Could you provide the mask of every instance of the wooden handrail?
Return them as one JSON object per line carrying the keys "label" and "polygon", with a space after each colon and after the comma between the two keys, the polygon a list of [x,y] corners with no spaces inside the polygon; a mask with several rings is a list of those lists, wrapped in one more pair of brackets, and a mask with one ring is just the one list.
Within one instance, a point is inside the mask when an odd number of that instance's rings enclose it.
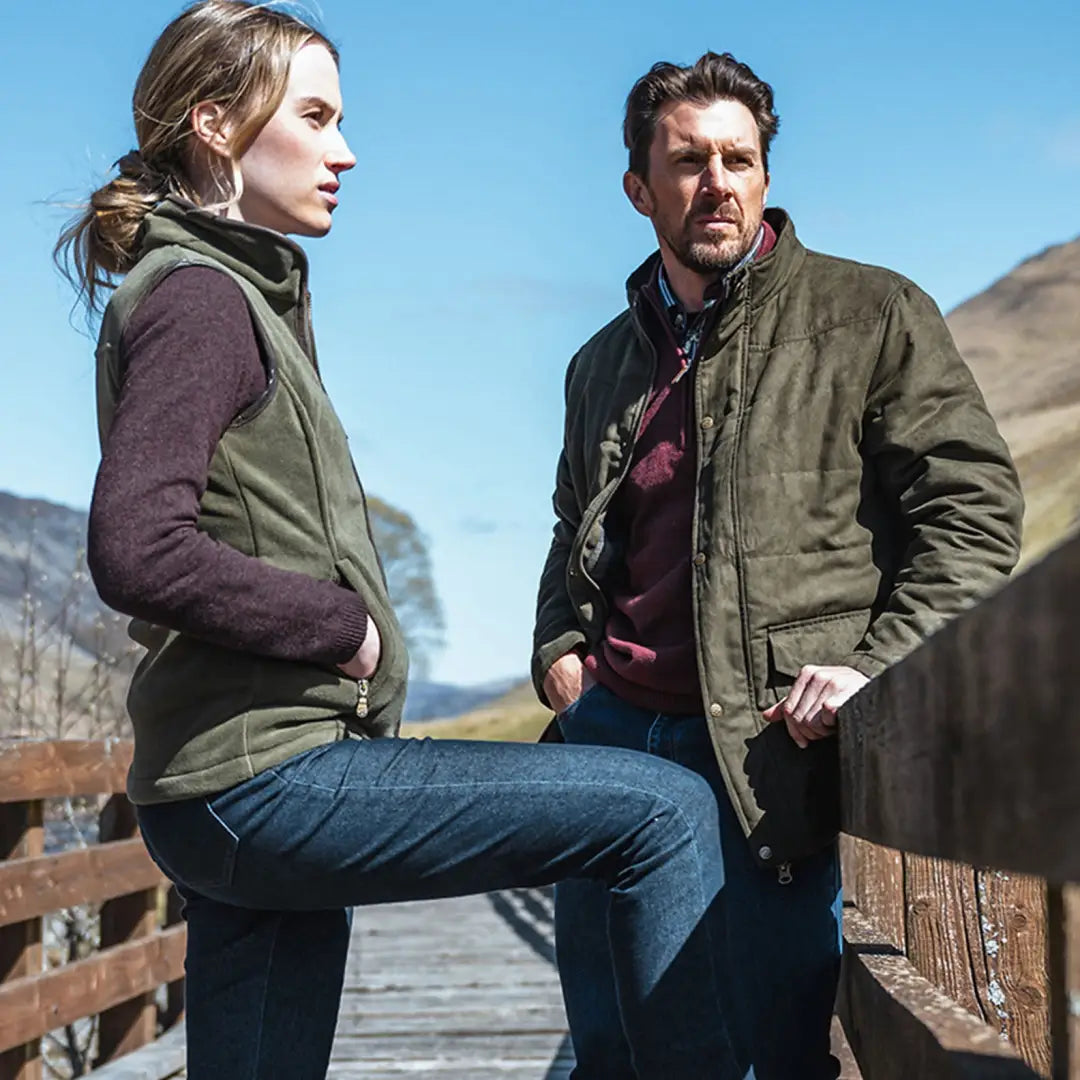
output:
{"label": "wooden handrail", "polygon": [[[53,742],[0,742],[0,1080],[42,1080],[41,1037],[80,1019],[97,1016],[98,1063],[114,1060],[154,1039],[161,1022],[172,1022],[178,1012],[186,933],[170,890],[168,902],[162,903],[161,892],[166,883],[139,837],[133,809],[123,793],[132,755],[130,742],[57,741]],[[43,971],[42,918],[69,907],[100,903],[100,947],[92,956]],[[99,820],[100,843],[51,855],[43,854],[45,799],[109,796]],[[159,1016],[155,992],[165,983],[169,988],[167,1010]],[[165,928],[159,928],[161,910],[165,910]]]}
{"label": "wooden handrail", "polygon": [[982,604],[952,622],[912,654],[871,683],[840,711],[844,831],[894,848],[1038,875],[1057,882],[1080,881],[1080,728],[1075,681],[1080,668],[1080,538],[1076,537]]}
{"label": "wooden handrail", "polygon": [[125,790],[126,775],[132,759],[133,744],[126,741],[103,741],[62,740],[46,742],[22,741],[0,741],[0,803],[22,802],[39,799],[121,793]]}
{"label": "wooden handrail", "polygon": [[[848,911],[841,1011],[849,1039],[868,1077],[1053,1076],[1055,1080],[1080,1080],[1080,959],[1080,903],[1064,904],[1060,884],[1080,880],[1080,713],[1072,686],[1080,649],[1080,537],[1075,537],[987,600],[955,620],[853,698],[839,715],[844,830],[873,844],[847,841],[845,879],[855,906]],[[941,985],[971,1010],[942,1031]],[[997,1047],[1005,1030],[1024,1052],[1029,1064],[1002,1059]],[[1051,922],[1045,922],[1045,888],[1026,873],[1051,882]]]}
{"label": "wooden handrail", "polygon": [[140,838],[102,844],[58,854],[0,862],[0,927],[49,914],[61,908],[86,903],[96,903],[167,884],[166,879],[151,860]]}
{"label": "wooden handrail", "polygon": [[23,978],[0,986],[0,1051],[26,1043],[68,1023],[105,1010],[182,977],[186,928],[177,925],[145,939],[103,950],[88,958],[37,976]]}

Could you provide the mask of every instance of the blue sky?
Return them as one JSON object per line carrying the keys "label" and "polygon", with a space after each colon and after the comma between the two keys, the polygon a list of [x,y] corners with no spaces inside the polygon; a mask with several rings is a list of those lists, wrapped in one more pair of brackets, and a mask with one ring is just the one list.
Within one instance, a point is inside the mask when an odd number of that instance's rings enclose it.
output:
{"label": "blue sky", "polygon": [[[659,58],[689,63],[707,49],[732,51],[773,84],[782,125],[771,156],[773,204],[788,208],[805,243],[822,250],[892,267],[923,284],[947,310],[1043,247],[1080,234],[1080,6],[1070,0],[1017,2],[795,3],[746,4],[464,0],[388,5],[327,0],[315,11],[342,51],[347,134],[360,163],[345,179],[331,237],[310,243],[316,327],[324,373],[369,489],[412,513],[428,537],[449,634],[432,674],[463,684],[527,671],[535,585],[550,535],[550,492],[560,437],[562,372],[577,346],[624,305],[623,279],[652,249],[652,234],[621,194],[621,108],[632,81]],[[5,327],[0,386],[0,488],[86,507],[96,466],[92,342],[49,258],[66,203],[82,198],[132,144],[129,93],[154,36],[181,6],[164,0],[45,0],[7,7],[0,45],[0,203],[8,254],[0,269],[0,317]]]}

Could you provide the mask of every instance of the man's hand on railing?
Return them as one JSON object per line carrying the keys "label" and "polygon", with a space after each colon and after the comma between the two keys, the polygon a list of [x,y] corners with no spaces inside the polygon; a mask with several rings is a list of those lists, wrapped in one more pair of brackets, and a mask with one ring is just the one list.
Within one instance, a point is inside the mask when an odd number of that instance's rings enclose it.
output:
{"label": "man's hand on railing", "polygon": [[763,717],[770,722],[784,721],[792,738],[800,748],[807,748],[809,742],[835,734],[836,715],[841,706],[870,680],[855,669],[843,666],[804,665],[791,689],[784,699],[763,712]]}

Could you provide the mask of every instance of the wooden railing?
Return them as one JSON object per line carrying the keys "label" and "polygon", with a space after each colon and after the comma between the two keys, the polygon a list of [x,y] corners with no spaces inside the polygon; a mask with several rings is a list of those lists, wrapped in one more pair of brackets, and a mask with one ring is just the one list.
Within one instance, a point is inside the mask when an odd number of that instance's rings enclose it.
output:
{"label": "wooden railing", "polygon": [[[841,712],[839,727],[844,803],[845,949],[839,1013],[866,1080],[953,1080],[963,1078],[1080,1080],[1080,886],[1080,828],[1080,543],[1078,537],[948,627],[868,686]],[[173,904],[162,904],[163,879],[145,852],[122,787],[131,752],[128,744],[64,742],[0,744],[0,1080],[39,1080],[42,1036],[83,1018],[98,1016],[96,1063],[107,1062],[151,1040],[178,1015],[185,935]],[[42,951],[42,917],[67,906],[102,903],[99,951],[46,971]],[[107,795],[97,844],[52,855],[43,854],[45,799]],[[159,1010],[154,993],[168,983],[168,1007]]]}
{"label": "wooden railing", "polygon": [[[185,934],[172,893],[164,894],[165,882],[139,838],[133,809],[123,794],[131,744],[66,741],[0,744],[0,1080],[38,1080],[43,1076],[42,1037],[88,1018],[97,1017],[95,1065],[111,1061],[151,1041],[180,1014]],[[43,919],[67,907],[100,904],[100,942],[93,954],[54,966],[44,964]],[[80,798],[108,796],[99,816],[99,842],[53,854],[44,854],[47,801]],[[160,1008],[156,999],[160,986],[168,985],[165,1008]]]}
{"label": "wooden railing", "polygon": [[1080,538],[1075,538],[988,600],[955,621],[855,697],[839,716],[845,831],[844,858],[847,899],[841,1017],[866,1080],[928,1080],[988,1076],[998,1080],[1080,1080],[1080,895],[1071,882],[1080,882]]}

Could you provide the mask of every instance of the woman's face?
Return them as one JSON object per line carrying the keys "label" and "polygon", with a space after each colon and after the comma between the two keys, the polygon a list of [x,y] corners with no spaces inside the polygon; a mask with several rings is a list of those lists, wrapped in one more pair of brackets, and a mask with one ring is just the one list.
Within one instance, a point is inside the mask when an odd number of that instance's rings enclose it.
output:
{"label": "woman's face", "polygon": [[302,47],[292,59],[285,95],[278,108],[238,161],[243,183],[242,194],[229,215],[279,232],[320,237],[330,231],[332,210],[336,207],[340,174],[357,163],[341,132],[342,106],[338,69],[330,52],[322,43],[312,42]]}

